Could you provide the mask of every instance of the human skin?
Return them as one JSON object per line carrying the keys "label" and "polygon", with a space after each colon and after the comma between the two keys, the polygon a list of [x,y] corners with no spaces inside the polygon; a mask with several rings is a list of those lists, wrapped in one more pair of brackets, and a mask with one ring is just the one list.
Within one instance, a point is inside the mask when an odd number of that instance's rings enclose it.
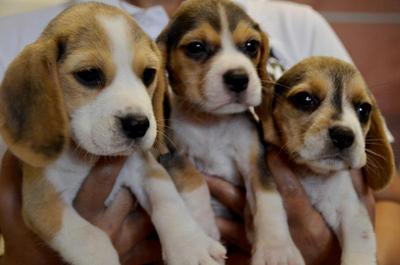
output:
{"label": "human skin", "polygon": [[[142,264],[161,261],[161,254],[160,245],[155,236],[154,230],[148,217],[137,205],[132,195],[124,189],[108,209],[104,203],[124,162],[123,158],[100,160],[86,179],[77,196],[74,205],[78,212],[90,222],[105,231],[110,237],[120,256],[123,265]],[[311,265],[324,264],[338,264],[340,253],[340,248],[337,240],[319,213],[313,208],[296,176],[290,169],[285,158],[271,152],[266,158],[283,199],[288,215],[288,220],[292,237],[302,253],[307,263]],[[0,175],[0,230],[4,236],[6,248],[5,254],[0,263],[9,265],[20,264],[41,264],[62,264],[58,256],[46,246],[25,226],[21,214],[21,182],[22,178],[17,159],[7,152],[3,159]],[[222,238],[229,247],[228,259],[227,264],[242,264],[250,256],[250,245],[246,240],[245,232],[242,220],[234,221],[218,218],[217,222],[221,231]],[[212,194],[225,205],[239,216],[243,216],[245,204],[245,196],[242,190],[216,177],[206,177]],[[368,206],[371,213],[373,206],[373,198],[369,189],[365,187],[360,174],[354,173],[354,180],[360,197]]]}

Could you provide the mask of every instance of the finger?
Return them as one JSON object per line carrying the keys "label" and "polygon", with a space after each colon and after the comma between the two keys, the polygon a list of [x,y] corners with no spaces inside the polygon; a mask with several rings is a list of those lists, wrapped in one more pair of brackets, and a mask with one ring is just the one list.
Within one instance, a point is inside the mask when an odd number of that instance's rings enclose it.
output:
{"label": "finger", "polygon": [[237,214],[241,216],[243,215],[244,210],[246,203],[245,193],[230,183],[219,178],[207,176],[205,178],[208,184],[211,194],[215,198],[224,205]]}
{"label": "finger", "polygon": [[120,229],[121,229],[122,225],[132,211],[132,208],[135,200],[130,192],[126,189],[122,188],[118,193],[113,201],[110,206],[106,208],[104,212],[95,216],[92,220],[88,220],[92,223],[103,230],[113,239],[118,235]]}
{"label": "finger", "polygon": [[1,194],[8,193],[16,197],[20,200],[21,195],[22,183],[22,172],[19,163],[19,161],[11,152],[7,151],[3,156],[1,164],[0,183]]}
{"label": "finger", "polygon": [[284,159],[274,152],[268,152],[267,157],[267,161],[271,172],[277,185],[278,190],[282,197],[286,211],[290,220],[294,220],[298,221],[306,219],[308,215],[315,211],[314,210],[302,185],[298,179],[295,175],[291,170]]}
{"label": "finger", "polygon": [[245,251],[250,253],[251,250],[251,246],[247,239],[246,232],[244,227],[243,224],[236,223],[232,221],[221,218],[217,218],[216,222],[221,234],[221,237],[223,241],[234,245]]}
{"label": "finger", "polygon": [[138,243],[142,241],[154,232],[154,228],[150,219],[148,215],[140,208],[128,216],[122,225],[119,235],[118,239],[115,243],[115,246],[119,253],[123,255],[132,250]]}
{"label": "finger", "polygon": [[95,213],[104,208],[104,203],[110,193],[112,189],[116,179],[126,159],[127,158],[121,157],[111,159],[109,158],[103,158],[98,161],[95,166],[91,171],[88,176],[83,183],[75,199],[74,205],[80,214],[84,213],[87,215],[95,215]]}
{"label": "finger", "polygon": [[18,159],[14,156],[8,151],[7,151],[3,157],[1,166],[0,179],[0,199],[1,203],[0,212],[0,220],[3,225],[7,224],[12,223],[18,220],[22,221],[21,213],[22,197],[21,193],[22,187],[22,172],[21,172]]}
{"label": "finger", "polygon": [[134,248],[133,250],[128,257],[124,259],[123,264],[126,265],[138,265],[149,264],[162,261],[161,248],[161,246],[158,240],[146,240]]}
{"label": "finger", "polygon": [[122,188],[118,193],[115,198],[114,200],[109,207],[105,210],[104,215],[107,218],[113,218],[115,222],[122,223],[128,215],[132,210],[134,205],[136,202],[136,200],[130,192],[130,191],[125,188]]}

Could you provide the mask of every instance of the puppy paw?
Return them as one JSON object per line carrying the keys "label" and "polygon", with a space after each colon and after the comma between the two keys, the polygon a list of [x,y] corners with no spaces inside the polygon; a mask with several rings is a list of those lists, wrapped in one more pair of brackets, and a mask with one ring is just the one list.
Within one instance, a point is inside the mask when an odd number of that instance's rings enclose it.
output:
{"label": "puppy paw", "polygon": [[189,233],[178,238],[166,245],[163,254],[166,264],[171,265],[222,265],[225,263],[226,255],[226,249],[222,244],[208,236],[204,233],[198,231],[193,233]]}
{"label": "puppy paw", "polygon": [[377,265],[377,261],[375,257],[375,255],[352,255],[346,256],[346,255],[342,257],[342,260],[341,264],[344,265]]}
{"label": "puppy paw", "polygon": [[278,244],[271,242],[267,243],[265,242],[261,242],[257,243],[254,247],[252,258],[251,265],[305,265],[304,260],[300,252],[293,242],[288,241],[290,242]]}

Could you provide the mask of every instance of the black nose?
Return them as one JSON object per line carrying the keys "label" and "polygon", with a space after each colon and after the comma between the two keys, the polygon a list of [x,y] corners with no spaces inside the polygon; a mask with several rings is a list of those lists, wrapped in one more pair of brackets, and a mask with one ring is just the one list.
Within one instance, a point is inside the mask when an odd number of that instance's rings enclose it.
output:
{"label": "black nose", "polygon": [[223,76],[224,81],[228,88],[230,90],[236,93],[239,93],[247,89],[249,79],[248,75],[246,71],[242,69],[234,69],[236,70],[231,70],[226,72]]}
{"label": "black nose", "polygon": [[120,123],[121,121],[122,129],[123,131],[126,136],[132,139],[135,139],[143,137],[146,133],[150,125],[149,121],[146,117],[142,116],[138,116],[128,115],[124,117],[119,117]]}
{"label": "black nose", "polygon": [[336,126],[329,129],[329,136],[334,146],[341,150],[345,149],[349,147],[353,144],[354,140],[354,134],[352,130],[348,128],[337,126]]}

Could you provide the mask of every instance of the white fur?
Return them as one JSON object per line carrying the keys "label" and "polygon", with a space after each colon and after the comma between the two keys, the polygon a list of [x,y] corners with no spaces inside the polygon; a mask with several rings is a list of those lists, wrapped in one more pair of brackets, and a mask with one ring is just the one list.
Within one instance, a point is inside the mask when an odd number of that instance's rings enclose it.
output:
{"label": "white fur", "polygon": [[[108,203],[122,186],[128,187],[134,194],[144,209],[148,212],[159,235],[161,241],[165,262],[170,265],[215,265],[223,263],[226,252],[225,248],[218,242],[206,235],[193,219],[184,204],[168,174],[147,150],[153,144],[156,134],[156,125],[149,93],[140,80],[133,72],[132,65],[134,56],[132,44],[134,40],[125,19],[121,16],[100,16],[96,18],[107,34],[112,56],[112,60],[115,67],[115,76],[110,85],[104,88],[94,100],[86,105],[74,111],[71,115],[71,132],[75,141],[84,149],[94,154],[101,155],[131,154],[117,179]],[[72,206],[75,197],[82,183],[96,161],[92,160],[80,160],[72,146],[53,163],[44,170],[44,176],[52,185],[60,196],[63,205],[62,210],[62,226],[49,243],[69,263],[75,265],[120,265],[118,255],[106,233],[95,227],[79,216]],[[123,114],[144,115],[150,120],[150,128],[142,140],[134,143],[124,138],[114,116]]]}
{"label": "white fur", "polygon": [[[204,103],[204,107],[207,111],[220,114],[237,113],[242,112],[251,107],[258,106],[261,102],[261,82],[254,66],[250,59],[244,54],[238,50],[234,43],[230,33],[225,11],[221,8],[220,13],[222,29],[222,35],[221,50],[217,53],[212,60],[211,66],[205,77],[205,88],[204,93],[206,99]],[[237,69],[239,68],[245,69],[249,77],[249,83],[247,89],[238,99],[236,94],[227,89],[222,76],[228,71]]]}
{"label": "white fur", "polygon": [[[303,146],[300,148],[299,153],[302,159],[306,161],[308,165],[318,172],[328,172],[342,170],[350,168],[362,168],[366,163],[365,142],[363,132],[358,118],[356,114],[352,103],[350,102],[343,95],[342,100],[343,109],[339,119],[325,128],[320,129],[316,134],[306,134]],[[339,154],[334,152],[329,135],[329,128],[333,126],[341,126],[349,129],[353,132],[355,137],[353,145],[344,151],[340,152],[341,160],[334,157]],[[324,104],[330,104],[330,100],[326,100]],[[331,94],[334,90],[333,88]]]}
{"label": "white fur", "polygon": [[51,241],[50,246],[59,252],[63,258],[72,264],[87,265],[120,265],[118,254],[113,246],[111,241],[105,232],[92,225],[84,219],[69,205],[69,207],[64,208],[62,221],[63,225],[61,229]]}
{"label": "white fur", "polygon": [[252,256],[252,265],[287,264],[300,264],[305,265],[300,252],[292,240],[288,228],[286,214],[281,197],[278,193],[256,191],[255,194],[256,208],[254,216],[254,234],[253,245],[254,252]]}
{"label": "white fur", "polygon": [[[171,121],[170,125],[173,140],[176,145],[178,151],[189,158],[199,171],[205,174],[220,177],[236,185],[245,185],[248,203],[254,217],[254,228],[256,236],[253,242],[253,252],[252,265],[303,265],[304,261],[299,251],[291,239],[282,202],[276,190],[267,191],[253,186],[261,171],[253,170],[258,167],[253,158],[254,153],[261,157],[261,145],[255,125],[248,114],[243,112],[250,107],[258,105],[261,101],[261,83],[256,69],[248,57],[236,48],[230,33],[225,11],[221,7],[220,12],[222,30],[222,48],[212,59],[210,68],[205,78],[205,90],[206,101],[204,105],[207,111],[218,115],[218,122],[201,124],[186,118],[189,115],[186,110],[179,109],[179,104],[172,104]],[[227,71],[239,68],[245,69],[249,77],[249,84],[244,96],[239,100],[227,90],[223,81],[223,76]],[[198,215],[194,205],[210,203],[208,197],[199,191],[208,187],[204,185],[198,188],[198,193],[185,194],[184,198],[193,216]],[[213,207],[217,215],[226,215],[227,211],[224,207],[213,200]],[[203,198],[197,204],[192,201],[200,200],[199,195]],[[197,221],[204,227],[202,220]],[[200,209],[208,209],[204,206]]]}
{"label": "white fur", "polygon": [[[116,74],[111,84],[104,89],[96,98],[95,100],[76,110],[71,115],[71,129],[74,140],[82,147],[91,153],[99,155],[112,155],[129,154],[137,146],[146,149],[152,145],[156,136],[156,123],[152,108],[150,96],[141,80],[135,74],[132,69],[132,64],[134,56],[134,52],[133,45],[134,41],[126,20],[123,16],[119,17],[98,16],[97,19],[106,32],[111,45],[111,52]],[[116,117],[122,117],[128,114],[146,116],[151,124],[145,136],[139,140],[128,139],[121,130],[119,121]]]}
{"label": "white fur", "polygon": [[207,234],[214,239],[219,240],[220,238],[220,234],[219,229],[216,223],[213,210],[210,201],[211,199],[209,191],[206,185],[202,185],[193,191],[181,192],[182,197],[190,211],[193,217],[196,221]]}
{"label": "white fur", "polygon": [[374,231],[365,205],[360,201],[352,183],[350,171],[341,171],[330,177],[316,176],[304,176],[301,181],[312,203],[322,214],[324,218],[336,234],[342,246],[342,265],[376,265],[376,247]]}

